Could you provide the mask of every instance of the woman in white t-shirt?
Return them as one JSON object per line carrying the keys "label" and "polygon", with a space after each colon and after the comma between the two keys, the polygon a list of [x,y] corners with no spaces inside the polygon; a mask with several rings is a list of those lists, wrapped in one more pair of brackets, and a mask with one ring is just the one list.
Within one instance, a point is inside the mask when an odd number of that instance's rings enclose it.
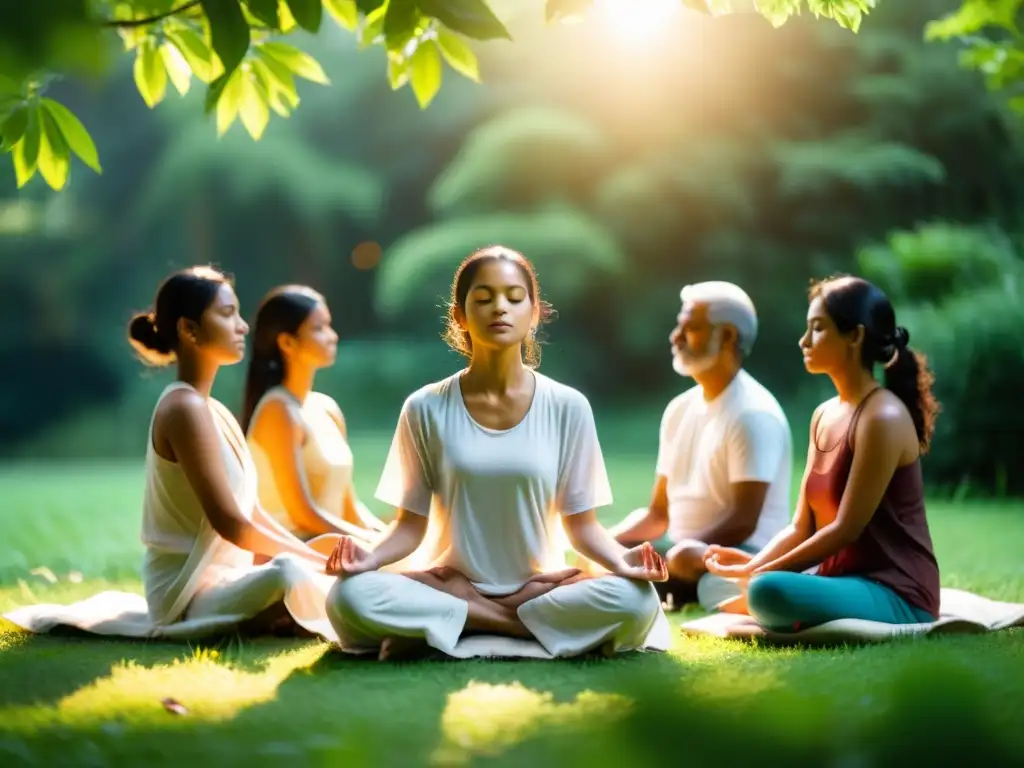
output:
{"label": "woman in white t-shirt", "polygon": [[330,313],[324,298],[310,287],[286,284],[274,289],[263,298],[254,320],[253,353],[248,369],[241,422],[257,468],[259,501],[266,510],[292,534],[304,540],[327,533],[347,534],[369,544],[387,527],[359,502],[353,484],[353,454],[347,441],[345,420],[337,403],[330,396],[313,390],[317,370],[335,363],[338,337],[332,326]]}
{"label": "woman in white t-shirt", "polygon": [[[413,393],[404,404],[376,496],[397,509],[396,523],[372,549],[343,535],[327,567],[341,576],[328,597],[328,614],[346,650],[376,652],[383,659],[431,647],[452,656],[487,655],[573,656],[597,649],[607,652],[668,647],[668,627],[652,582],[667,579],[665,563],[648,543],[629,550],[616,543],[595,517],[595,508],[611,504],[612,497],[591,408],[584,395],[537,372],[536,329],[544,312],[533,267],[522,255],[503,247],[488,247],[468,257],[457,270],[452,287],[446,340],[469,359],[468,368]],[[607,569],[609,575],[591,578],[565,566],[562,529],[576,551]]]}

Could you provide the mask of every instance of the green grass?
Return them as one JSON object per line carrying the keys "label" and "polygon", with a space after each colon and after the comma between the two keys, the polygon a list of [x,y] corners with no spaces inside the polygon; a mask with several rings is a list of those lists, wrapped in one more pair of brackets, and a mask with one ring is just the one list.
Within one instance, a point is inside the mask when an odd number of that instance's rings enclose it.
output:
{"label": "green grass", "polygon": [[[824,765],[843,759],[866,764],[955,763],[957,737],[970,747],[970,762],[1024,756],[1024,729],[1020,728],[1024,690],[1024,633],[900,641],[882,647],[805,650],[768,649],[722,641],[677,639],[671,652],[600,661],[530,662],[438,662],[387,665],[338,657],[318,642],[264,640],[193,647],[164,643],[30,636],[0,624],[0,765],[215,765],[252,764],[413,766],[466,764],[615,766],[670,759],[713,760],[721,747],[761,764]],[[142,472],[139,464],[79,463],[67,465],[7,465],[0,477],[0,611],[38,600],[65,602],[111,587],[138,591],[138,522]],[[1024,576],[1020,564],[1024,517],[1013,504],[933,504],[929,510],[945,585],[969,589],[1000,599],[1024,602]],[[654,445],[635,451],[614,437],[604,441],[617,500],[609,519],[645,502],[649,491]],[[358,492],[377,511],[371,492],[391,436],[376,434],[355,438]],[[169,695],[187,706],[188,714],[175,717],[159,703]]]}

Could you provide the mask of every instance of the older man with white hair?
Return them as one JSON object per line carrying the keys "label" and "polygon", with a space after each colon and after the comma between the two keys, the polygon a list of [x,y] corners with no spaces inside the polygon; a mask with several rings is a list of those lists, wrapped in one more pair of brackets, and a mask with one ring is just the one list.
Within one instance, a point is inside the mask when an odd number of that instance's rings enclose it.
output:
{"label": "older man with white hair", "polygon": [[681,292],[682,308],[670,338],[676,372],[695,381],[696,385],[674,398],[666,408],[661,423],[655,482],[649,506],[636,510],[611,531],[623,545],[651,541],[666,558],[671,579],[666,588],[679,605],[697,598],[704,608],[745,612],[745,601],[738,587],[706,572],[703,561],[707,546],[714,544],[756,552],[789,523],[792,462],[792,436],[786,416],[774,396],[742,368],[751,352],[758,332],[757,315],[750,297],[735,284],[714,281],[685,286]]}

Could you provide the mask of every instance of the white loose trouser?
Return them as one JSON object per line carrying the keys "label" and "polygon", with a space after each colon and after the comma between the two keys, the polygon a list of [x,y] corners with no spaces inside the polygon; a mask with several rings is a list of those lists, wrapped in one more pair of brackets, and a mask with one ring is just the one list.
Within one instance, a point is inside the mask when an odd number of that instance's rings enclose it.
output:
{"label": "white loose trouser", "polygon": [[[601,647],[618,652],[643,649],[668,650],[668,627],[653,584],[612,576],[599,577],[556,588],[519,606],[518,615],[537,643],[498,637],[460,639],[467,620],[468,602],[396,573],[374,571],[338,580],[327,596],[327,614],[344,650],[355,652],[375,651],[386,637],[421,638],[430,646],[451,656],[525,656],[552,658],[575,656]],[[467,644],[474,647],[472,653],[464,649]],[[524,645],[535,645],[533,652]]]}

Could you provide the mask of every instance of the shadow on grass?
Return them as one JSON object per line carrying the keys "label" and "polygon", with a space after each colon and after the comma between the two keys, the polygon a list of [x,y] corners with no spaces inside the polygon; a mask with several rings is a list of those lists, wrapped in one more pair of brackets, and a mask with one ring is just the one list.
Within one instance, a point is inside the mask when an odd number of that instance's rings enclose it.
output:
{"label": "shadow on grass", "polygon": [[[66,761],[69,750],[109,764],[188,765],[280,764],[283,759],[295,765],[395,766],[479,764],[601,768],[678,760],[720,762],[723,747],[760,765],[814,766],[844,762],[905,768],[909,763],[1010,765],[1024,753],[1017,722],[1023,685],[1019,673],[1021,632],[977,637],[916,639],[878,647],[772,651],[729,642],[681,643],[672,654],[637,654],[609,660],[379,662],[332,653],[322,644],[296,641],[220,642],[220,656],[201,655],[191,678],[175,678],[170,692],[194,709],[179,718],[154,708],[146,717],[129,707],[76,723],[65,720],[13,734],[0,723],[0,765],[6,746],[44,764]],[[126,656],[149,668],[195,657],[193,649],[165,644],[84,641],[36,637],[23,646],[23,655],[0,667],[0,679],[13,672],[16,685],[27,686],[49,674],[65,675],[58,651],[97,655],[100,677]],[[87,664],[66,684],[50,684],[46,694],[52,702],[76,683],[88,686]],[[231,699],[231,690],[258,681],[262,689]],[[221,695],[229,700],[221,709],[201,702]],[[121,696],[130,682],[111,686],[110,695]],[[201,691],[187,688],[200,677],[208,687]]]}

